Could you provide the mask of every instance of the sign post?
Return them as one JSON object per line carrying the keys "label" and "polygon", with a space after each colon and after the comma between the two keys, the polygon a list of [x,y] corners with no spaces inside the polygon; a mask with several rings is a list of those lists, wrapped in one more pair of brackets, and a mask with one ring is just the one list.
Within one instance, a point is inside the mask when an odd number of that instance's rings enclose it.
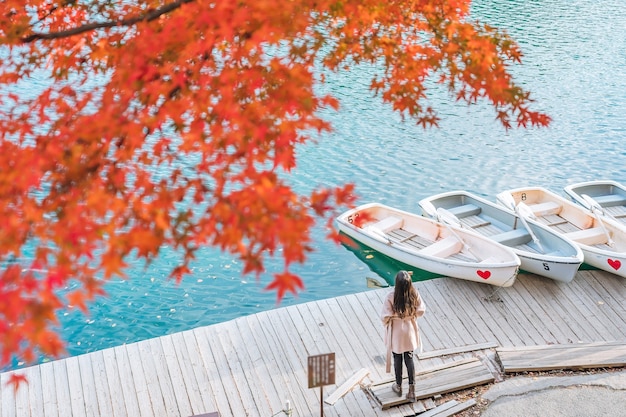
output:
{"label": "sign post", "polygon": [[335,352],[332,353],[322,354],[308,357],[308,387],[311,388],[320,387],[320,416],[323,417],[323,385],[330,385],[335,383]]}

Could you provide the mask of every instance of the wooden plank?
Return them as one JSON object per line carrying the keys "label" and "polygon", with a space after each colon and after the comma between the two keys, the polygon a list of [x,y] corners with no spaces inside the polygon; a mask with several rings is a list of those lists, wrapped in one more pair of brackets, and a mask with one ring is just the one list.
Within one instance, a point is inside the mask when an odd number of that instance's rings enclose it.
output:
{"label": "wooden plank", "polygon": [[[203,361],[197,341],[193,331],[189,330],[181,333],[185,342],[181,349],[181,355],[186,357],[188,365],[192,368],[195,377],[196,385],[193,390],[198,390],[201,400],[201,412],[205,412],[218,409],[214,396],[207,370]],[[191,395],[192,399],[195,396]]]}
{"label": "wooden plank", "polygon": [[470,399],[461,403],[455,400],[449,401],[439,406],[419,415],[419,417],[448,417],[452,416],[473,406],[476,405],[476,401],[474,399]]}
{"label": "wooden plank", "polygon": [[155,394],[160,393],[166,412],[161,415],[176,417],[180,416],[179,406],[174,391],[172,380],[172,375],[168,366],[163,347],[162,338],[153,338],[146,341],[147,349],[150,352],[147,358],[144,358],[146,366],[151,366],[155,374],[154,379],[156,383],[154,386]]}
{"label": "wooden plank", "polygon": [[421,413],[419,417],[433,417],[454,407],[459,404],[459,402],[455,400],[450,400],[438,406],[423,413]]}
{"label": "wooden plank", "polygon": [[487,220],[477,215],[471,215],[473,216],[468,216],[461,218],[461,223],[474,229],[482,228],[491,225],[490,221]]}
{"label": "wooden plank", "polygon": [[44,412],[42,387],[41,383],[42,383],[40,370],[40,366],[30,366],[23,371],[28,381],[28,400],[27,398],[30,414],[32,416],[41,416]]}
{"label": "wooden plank", "polygon": [[552,351],[565,350],[571,350],[580,349],[610,347],[620,347],[626,345],[626,341],[618,340],[614,340],[610,341],[603,341],[584,343],[561,344],[549,345],[518,346],[512,347],[500,347],[495,350],[498,352],[522,352],[543,351],[548,350]]}
{"label": "wooden plank", "polygon": [[[119,390],[112,389],[113,395],[121,395],[127,417],[139,417],[141,414],[139,407],[137,391],[138,389],[135,385],[131,367],[128,356],[126,345],[121,345],[112,349],[114,356],[107,353],[104,354],[105,362],[105,367],[108,373],[111,368],[116,367],[120,383]],[[114,410],[118,409],[115,406]]]}
{"label": "wooden plank", "polygon": [[324,402],[332,406],[336,401],[342,397],[349,391],[353,389],[355,385],[359,384],[362,380],[364,378],[369,375],[369,370],[363,368],[358,371],[325,399]]}
{"label": "wooden plank", "polygon": [[110,416],[113,415],[111,395],[109,390],[109,386],[102,351],[97,351],[89,354],[91,361],[95,385],[96,395],[98,399],[98,406],[100,415],[106,415]]}
{"label": "wooden plank", "polygon": [[156,408],[153,406],[148,387],[148,383],[146,375],[144,372],[142,362],[141,360],[142,354],[139,348],[140,343],[133,343],[126,346],[126,350],[128,355],[133,381],[136,391],[137,400],[140,405],[139,411],[141,416],[145,417],[160,415],[154,411],[158,409],[158,410],[163,413],[162,408]]}
{"label": "wooden plank", "polygon": [[0,406],[1,410],[1,417],[12,417],[16,416],[16,408],[14,392],[8,383],[11,373],[7,372],[0,374],[0,382],[1,402]]}
{"label": "wooden plank", "polygon": [[164,364],[167,368],[168,380],[172,390],[176,406],[177,413],[182,416],[188,416],[194,414],[189,397],[189,392],[194,392],[186,387],[186,380],[192,381],[193,375],[187,375],[183,378],[182,370],[186,364],[179,362],[174,345],[184,343],[183,338],[178,335],[175,343],[172,335],[167,335],[160,338],[164,359]]}
{"label": "wooden plank", "polygon": [[123,382],[121,381],[116,360],[115,349],[106,349],[101,351],[104,369],[107,377],[107,382],[111,400],[112,415],[118,417],[125,417],[130,416],[125,405],[123,390]]}
{"label": "wooden plank", "polygon": [[66,365],[67,361],[54,361],[51,362],[54,369],[54,379],[57,398],[57,409],[60,416],[67,416],[72,414],[68,378]]}
{"label": "wooden plank", "polygon": [[[28,383],[22,383],[17,387],[17,391],[14,390],[13,386],[9,385],[5,385],[0,379],[0,390],[4,391],[8,391],[14,398],[14,403],[15,407],[14,410],[17,416],[30,416],[29,396],[29,392],[30,388]],[[25,370],[20,370],[10,373],[9,375],[15,374],[16,375],[22,375],[26,376]],[[2,407],[0,404],[0,416],[2,416]],[[7,412],[11,408],[7,406]]]}
{"label": "wooden plank", "polygon": [[438,356],[442,356],[455,354],[475,351],[480,350],[490,349],[499,346],[497,342],[486,342],[476,344],[444,349],[437,350],[433,351],[420,353],[417,355],[420,360]]}
{"label": "wooden plank", "polygon": [[74,417],[86,417],[86,410],[84,400],[82,393],[82,376],[80,370],[79,362],[77,357],[70,357],[65,360],[68,376],[69,374],[68,383],[68,387],[70,396],[71,414]]}
{"label": "wooden plank", "polygon": [[92,366],[91,361],[92,355],[87,354],[78,356],[79,367],[81,376],[82,394],[84,400],[86,415],[89,417],[95,417],[100,415],[99,412],[98,401],[96,392],[96,388]]}
{"label": "wooden plank", "polygon": [[433,417],[448,417],[456,415],[458,413],[476,405],[476,401],[473,399],[471,399],[455,405],[449,409],[433,415]]}
{"label": "wooden plank", "polygon": [[568,345],[554,345],[508,348],[496,349],[505,372],[511,372],[564,369],[576,369],[626,366],[626,342],[593,343]]}
{"label": "wooden plank", "polygon": [[[43,394],[44,404],[44,415],[46,416],[59,417],[58,405],[54,375],[53,362],[46,362],[41,365],[41,385],[44,389]],[[66,416],[59,416],[62,417]]]}

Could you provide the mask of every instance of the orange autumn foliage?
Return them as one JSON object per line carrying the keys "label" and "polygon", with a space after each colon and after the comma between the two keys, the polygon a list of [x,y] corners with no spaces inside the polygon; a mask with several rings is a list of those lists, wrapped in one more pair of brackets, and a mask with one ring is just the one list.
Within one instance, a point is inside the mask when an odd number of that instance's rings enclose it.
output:
{"label": "orange autumn foliage", "polygon": [[[312,134],[330,132],[331,126],[320,117],[320,109],[338,107],[336,98],[316,92],[325,71],[346,71],[360,63],[374,64],[380,70],[371,83],[372,90],[401,114],[424,126],[437,126],[437,110],[424,104],[429,92],[426,81],[431,79],[449,88],[451,98],[469,103],[489,101],[503,127],[548,125],[549,116],[531,109],[530,94],[515,83],[507,69],[522,58],[518,45],[506,34],[469,18],[470,0],[343,0],[253,0],[138,0],[134,1],[6,0],[0,2],[0,315],[0,366],[15,356],[31,362],[37,354],[59,355],[64,345],[52,329],[57,311],[70,305],[86,310],[107,279],[123,275],[129,256],[153,259],[164,245],[180,250],[185,259],[171,272],[178,280],[185,275],[197,249],[211,244],[242,259],[245,273],[261,273],[267,256],[282,256],[285,266],[268,285],[280,298],[287,292],[298,292],[304,285],[289,266],[305,261],[312,242],[310,231],[317,218],[325,219],[330,238],[336,238],[331,224],[337,209],[354,203],[353,187],[319,188],[306,195],[297,194],[282,178],[296,166],[295,147],[310,141]],[[72,283],[72,292],[62,298],[57,291]]]}

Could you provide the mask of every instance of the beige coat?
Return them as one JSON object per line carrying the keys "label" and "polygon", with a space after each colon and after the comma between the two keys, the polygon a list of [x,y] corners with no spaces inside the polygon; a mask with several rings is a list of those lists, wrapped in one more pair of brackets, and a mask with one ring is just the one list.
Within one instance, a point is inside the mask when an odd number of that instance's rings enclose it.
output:
{"label": "beige coat", "polygon": [[425,306],[420,296],[416,315],[412,317],[398,318],[393,311],[393,304],[394,292],[392,291],[386,297],[381,310],[381,318],[382,322],[385,327],[385,344],[387,348],[387,362],[386,371],[390,373],[391,365],[391,353],[403,353],[409,351],[414,351],[421,344],[418,324],[416,319],[420,317],[425,313]]}

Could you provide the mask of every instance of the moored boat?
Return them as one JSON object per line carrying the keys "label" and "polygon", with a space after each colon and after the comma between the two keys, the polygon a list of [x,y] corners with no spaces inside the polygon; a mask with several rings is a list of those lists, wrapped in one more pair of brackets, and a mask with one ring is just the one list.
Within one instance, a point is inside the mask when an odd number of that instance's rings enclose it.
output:
{"label": "moored boat", "polygon": [[519,269],[520,260],[512,250],[485,237],[454,226],[445,224],[426,217],[377,203],[368,203],[347,211],[337,217],[339,230],[361,243],[391,258],[420,269],[445,276],[490,284],[496,286],[507,287],[513,285]]}
{"label": "moored boat", "polygon": [[626,186],[616,181],[610,180],[597,180],[572,184],[564,187],[564,191],[576,202],[590,210],[594,210],[602,215],[613,219],[626,227]]}
{"label": "moored boat", "polygon": [[524,217],[523,213],[516,213],[506,208],[466,191],[453,191],[439,194],[423,199],[419,203],[424,215],[446,221],[445,215],[452,216],[454,220],[466,228],[511,248],[521,259],[521,270],[564,282],[570,282],[575,276],[583,260],[583,254],[581,250],[574,242],[554,232],[546,226]]}
{"label": "moored boat", "polygon": [[578,244],[584,254],[584,263],[626,278],[626,230],[613,220],[587,210],[586,208],[542,187],[524,187],[505,191],[497,195],[497,202],[509,208],[511,204],[522,205],[532,212],[536,219],[553,230]]}

